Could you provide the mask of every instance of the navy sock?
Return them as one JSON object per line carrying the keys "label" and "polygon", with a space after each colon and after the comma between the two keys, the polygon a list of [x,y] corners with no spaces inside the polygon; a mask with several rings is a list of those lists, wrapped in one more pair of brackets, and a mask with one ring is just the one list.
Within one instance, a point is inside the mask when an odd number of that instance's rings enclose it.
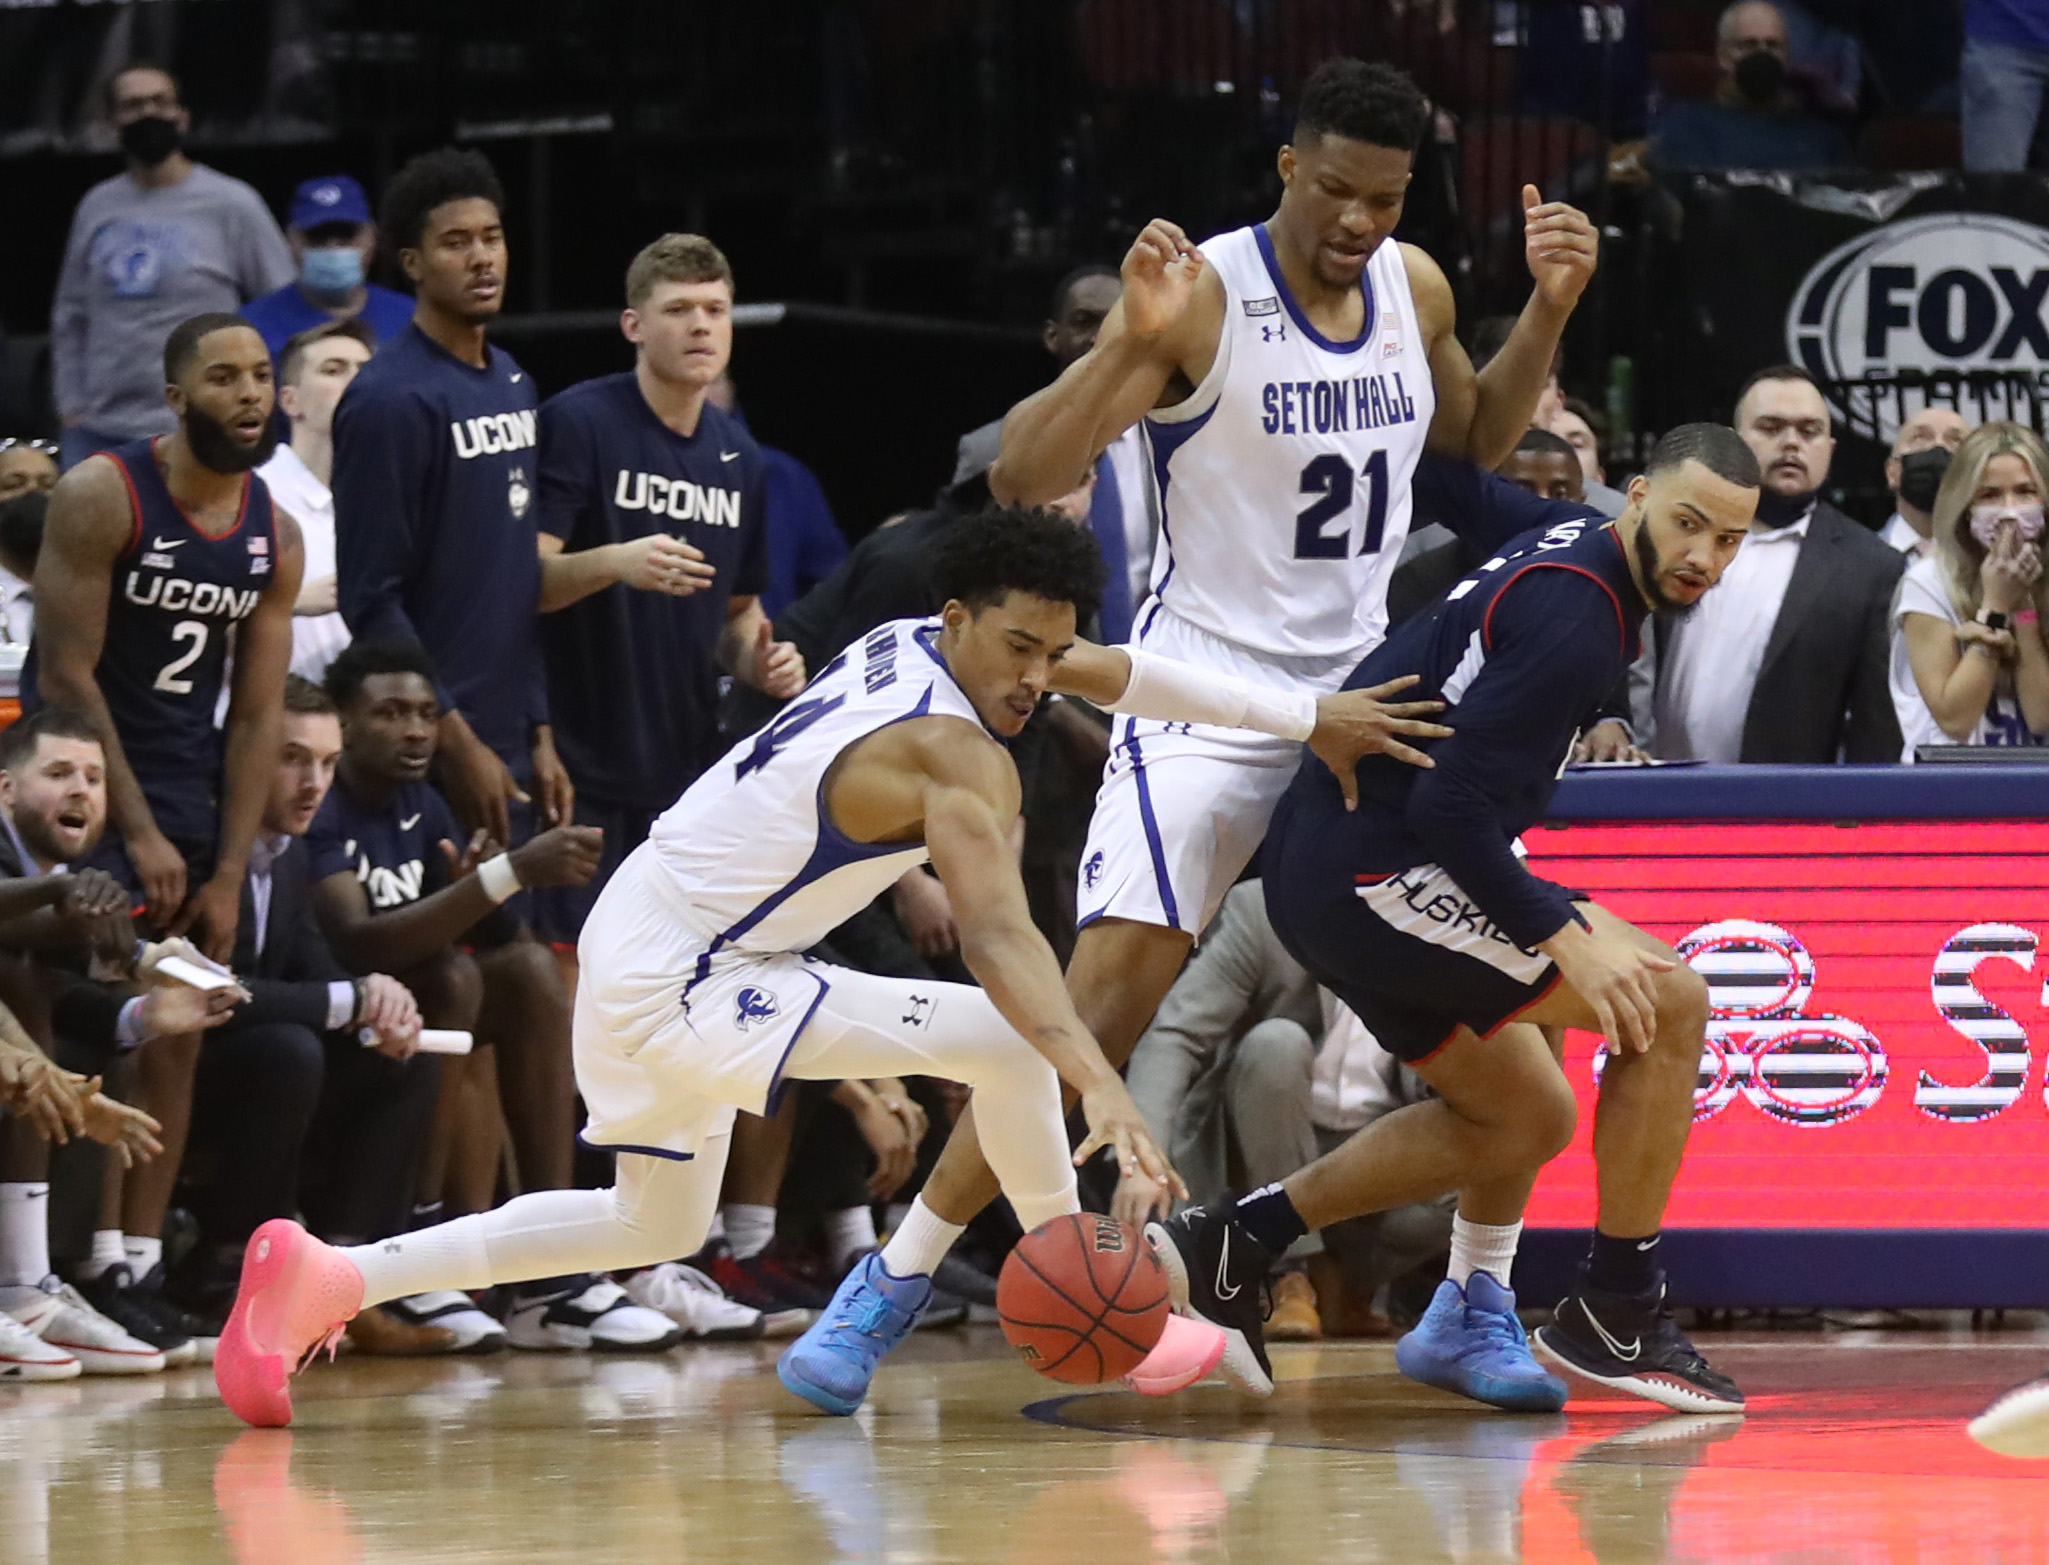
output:
{"label": "navy sock", "polygon": [[1232,1217],[1244,1231],[1264,1247],[1271,1257],[1278,1258],[1298,1239],[1307,1233],[1307,1228],[1281,1183],[1273,1183],[1240,1199],[1231,1212]]}
{"label": "navy sock", "polygon": [[1647,1237],[1615,1238],[1596,1229],[1587,1263],[1587,1280],[1591,1286],[1602,1291],[1627,1295],[1643,1294],[1655,1287],[1660,1272],[1658,1253],[1661,1235],[1655,1232]]}

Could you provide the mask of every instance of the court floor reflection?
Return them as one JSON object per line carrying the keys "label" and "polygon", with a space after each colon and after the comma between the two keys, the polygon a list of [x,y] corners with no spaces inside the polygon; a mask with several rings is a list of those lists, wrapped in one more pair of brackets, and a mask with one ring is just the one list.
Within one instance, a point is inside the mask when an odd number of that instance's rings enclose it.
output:
{"label": "court floor reflection", "polygon": [[345,1360],[304,1377],[293,1431],[244,1431],[217,1405],[204,1371],[140,1381],[0,1389],[0,1537],[8,1565],[229,1561],[244,1565],[346,1565],[374,1561],[558,1561],[1111,1562],[1471,1562],[1826,1561],[1833,1565],[2049,1559],[2049,1466],[1999,1461],[1967,1442],[1962,1421],[1996,1390],[2033,1370],[2049,1347],[2026,1338],[1721,1339],[1712,1348],[1754,1394],[1747,1419],[1665,1415],[1641,1402],[1597,1398],[1544,1418],[1498,1416],[1399,1379],[1384,1344],[1279,1351],[1277,1396],[1256,1404],[1216,1386],[1160,1402],[1111,1391],[1059,1397],[1015,1366],[992,1330],[921,1338],[884,1372],[871,1407],[845,1422],[812,1415],[779,1390],[766,1347],[691,1348],[652,1359],[505,1358],[457,1363]]}

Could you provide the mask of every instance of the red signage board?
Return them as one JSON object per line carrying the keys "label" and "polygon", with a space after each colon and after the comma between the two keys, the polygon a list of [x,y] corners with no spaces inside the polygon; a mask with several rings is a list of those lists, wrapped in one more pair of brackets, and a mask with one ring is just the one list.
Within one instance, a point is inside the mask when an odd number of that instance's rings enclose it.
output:
{"label": "red signage board", "polygon": [[[1538,874],[1581,891],[1678,948],[1709,981],[1714,1010],[1687,1156],[1666,1219],[1667,1228],[1938,1229],[2049,1229],[2049,823],[2024,822],[1694,823],[1573,824],[1528,833],[1529,864]],[[1582,1105],[1577,1137],[1540,1179],[1527,1218],[1532,1227],[1591,1227],[1596,1213],[1591,1142],[1598,1065],[1595,1037],[1570,1034],[1565,1063]]]}

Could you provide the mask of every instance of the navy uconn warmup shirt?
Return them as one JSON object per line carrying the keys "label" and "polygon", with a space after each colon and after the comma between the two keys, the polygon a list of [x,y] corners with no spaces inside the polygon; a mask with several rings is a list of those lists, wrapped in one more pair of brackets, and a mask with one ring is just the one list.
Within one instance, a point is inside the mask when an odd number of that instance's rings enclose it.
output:
{"label": "navy uconn warmup shirt", "polygon": [[685,438],[662,424],[645,400],[631,371],[580,383],[550,400],[541,411],[538,526],[576,552],[664,531],[699,550],[717,573],[711,586],[684,598],[615,584],[541,620],[557,749],[581,791],[606,803],[661,810],[725,749],[715,723],[719,674],[714,655],[732,596],[760,596],[769,584],[764,458],[739,422],[707,403],[694,434]]}
{"label": "navy uconn warmup shirt", "polygon": [[534,513],[537,396],[531,380],[506,353],[489,346],[487,368],[477,369],[456,358],[412,325],[380,350],[350,384],[336,413],[334,479],[340,609],[353,636],[419,642],[438,665],[442,701],[460,711],[481,738],[522,778],[530,774],[531,729],[548,718],[535,638],[539,580]]}
{"label": "navy uconn warmup shirt", "polygon": [[442,796],[427,782],[401,784],[388,804],[378,808],[362,802],[338,776],[305,838],[314,881],[342,872],[354,873],[364,886],[374,913],[381,913],[414,901],[448,882],[447,863],[438,843],[445,839],[462,848],[465,839]]}
{"label": "navy uconn warmup shirt", "polygon": [[[183,849],[214,843],[224,745],[213,721],[222,688],[230,630],[253,613],[271,581],[276,553],[276,530],[268,489],[254,473],[245,476],[241,508],[234,529],[216,539],[202,532],[183,514],[166,486],[151,440],[108,449],[128,485],[134,522],[127,547],[113,563],[104,645],[94,672],[118,737],[161,831]],[[22,703],[27,711],[39,706],[34,646],[22,674]]]}
{"label": "navy uconn warmup shirt", "polygon": [[1615,527],[1587,507],[1547,502],[1556,519],[1544,531],[1525,534],[1454,586],[1436,605],[1400,625],[1348,678],[1343,688],[1360,690],[1412,672],[1422,677],[1401,699],[1443,698],[1452,738],[1419,742],[1436,764],[1425,770],[1377,753],[1358,762],[1359,808],[1346,813],[1336,780],[1314,756],[1306,757],[1282,809],[1276,832],[1317,843],[1319,857],[1351,876],[1439,864],[1511,941],[1526,949],[1558,932],[1573,917],[1566,891],[1529,873],[1511,849],[1515,838],[1542,819],[1576,733],[1638,655],[1645,604],[1630,575]]}

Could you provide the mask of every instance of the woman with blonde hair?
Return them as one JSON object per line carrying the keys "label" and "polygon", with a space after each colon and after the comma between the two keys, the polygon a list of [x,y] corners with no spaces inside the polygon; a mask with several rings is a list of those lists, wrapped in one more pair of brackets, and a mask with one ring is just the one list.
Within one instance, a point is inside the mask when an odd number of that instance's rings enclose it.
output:
{"label": "woman with blonde hair", "polygon": [[2049,741],[2049,656],[2040,619],[2046,588],[2042,562],[2045,480],[2049,480],[2049,450],[2037,434],[2021,424],[1992,421],[1973,431],[1956,451],[1933,505],[1932,550],[1907,569],[1895,602],[1892,689],[1909,762],[1919,744],[2039,745]]}

